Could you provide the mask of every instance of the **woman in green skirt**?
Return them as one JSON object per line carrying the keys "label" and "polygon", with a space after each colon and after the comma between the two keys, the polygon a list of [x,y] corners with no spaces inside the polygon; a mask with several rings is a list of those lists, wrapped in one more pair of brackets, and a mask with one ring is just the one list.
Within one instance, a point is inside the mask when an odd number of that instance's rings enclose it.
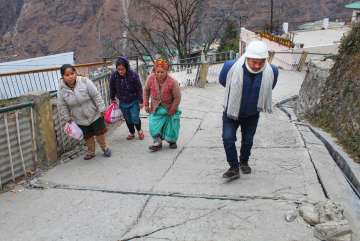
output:
{"label": "woman in green skirt", "polygon": [[150,75],[147,80],[144,91],[144,103],[146,111],[150,113],[149,124],[150,134],[154,140],[152,145],[148,148],[152,151],[158,151],[162,149],[162,141],[164,140],[168,142],[171,149],[176,149],[177,145],[176,143],[179,137],[180,119],[181,112],[178,108],[181,100],[181,93],[179,85],[177,81],[168,75],[169,65],[165,60],[159,60],[155,61],[155,72]]}

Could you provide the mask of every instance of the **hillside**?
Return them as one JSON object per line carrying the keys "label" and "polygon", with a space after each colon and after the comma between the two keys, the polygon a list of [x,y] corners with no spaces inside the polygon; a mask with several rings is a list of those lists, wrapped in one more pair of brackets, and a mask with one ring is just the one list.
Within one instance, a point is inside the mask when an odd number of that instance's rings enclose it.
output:
{"label": "hillside", "polygon": [[[45,55],[68,51],[75,51],[77,62],[87,62],[96,60],[106,55],[106,46],[114,42],[119,42],[124,30],[120,28],[120,22],[124,20],[125,12],[123,11],[122,0],[59,0],[55,1],[33,0],[0,0],[0,62],[11,59],[18,59]],[[305,21],[319,19],[324,17],[339,18],[350,17],[351,11],[344,9],[343,6],[352,0],[321,0],[317,1],[309,0],[277,0],[275,4],[275,21],[279,22],[288,21],[291,27]],[[236,6],[231,5],[232,0],[224,0],[222,4],[227,7],[240,9],[239,15],[249,17],[245,26],[260,28],[269,18],[269,0],[256,0],[252,1],[246,0],[236,1]],[[152,15],[145,9],[139,9],[136,5],[137,0],[130,0],[128,15],[130,19],[149,19]],[[216,0],[204,0],[204,6],[211,6]],[[210,8],[204,8],[205,12]]]}

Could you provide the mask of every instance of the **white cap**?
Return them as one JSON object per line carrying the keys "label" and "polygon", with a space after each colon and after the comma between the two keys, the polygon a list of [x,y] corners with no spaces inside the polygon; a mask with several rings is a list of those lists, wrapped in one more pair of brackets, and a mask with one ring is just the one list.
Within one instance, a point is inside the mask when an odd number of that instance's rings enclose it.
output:
{"label": "white cap", "polygon": [[258,40],[254,40],[256,41],[252,41],[246,48],[245,56],[246,58],[263,59],[267,59],[269,55],[267,46],[265,42]]}

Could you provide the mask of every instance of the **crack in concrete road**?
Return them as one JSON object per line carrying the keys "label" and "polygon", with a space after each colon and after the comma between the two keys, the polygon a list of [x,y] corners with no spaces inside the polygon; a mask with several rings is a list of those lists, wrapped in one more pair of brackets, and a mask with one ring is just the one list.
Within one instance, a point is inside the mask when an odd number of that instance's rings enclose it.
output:
{"label": "crack in concrete road", "polygon": [[126,195],[148,196],[151,197],[165,197],[178,198],[201,199],[213,200],[230,201],[241,202],[245,201],[258,200],[262,200],[283,201],[296,203],[305,202],[297,199],[293,199],[287,198],[283,196],[274,196],[242,195],[238,196],[222,195],[195,194],[177,193],[173,192],[171,193],[167,193],[147,191],[128,191],[109,189],[105,189],[88,187],[74,186],[50,183],[46,184],[37,183],[33,183],[28,186],[29,189],[55,189],[62,190],[85,191],[101,192],[108,193]]}
{"label": "crack in concrete road", "polygon": [[[160,178],[152,187],[150,190],[152,192],[156,187],[166,176],[170,171],[176,163],[176,162],[179,158],[185,149],[187,145],[191,142],[201,128],[201,126],[205,118],[206,114],[207,113],[203,113],[202,118],[188,118],[186,117],[181,119],[184,119],[201,120],[197,128],[194,132],[190,139],[180,150],[176,155],[173,160],[169,167],[165,171]],[[124,236],[132,230],[140,221],[142,217],[143,213],[151,199],[151,198],[156,195],[148,195],[148,197],[141,209],[136,219],[132,224],[125,232],[122,236],[123,237]]]}
{"label": "crack in concrete road", "polygon": [[127,228],[127,230],[120,236],[122,237],[126,236],[129,232],[131,232],[132,229],[138,225],[148,204],[150,200],[152,197],[153,196],[148,196],[148,197],[141,208],[140,212],[139,213],[136,218],[136,220],[129,225],[131,227]]}
{"label": "crack in concrete road", "polygon": [[180,223],[167,226],[164,226],[160,228],[158,228],[152,231],[148,232],[144,234],[139,235],[135,235],[131,237],[123,239],[118,240],[121,241],[128,241],[136,239],[144,238],[149,236],[155,233],[165,230],[174,228],[185,225],[190,222],[199,220],[212,214],[226,207],[226,205],[224,205],[222,206],[217,208],[205,214],[201,215],[197,217],[188,219]]}

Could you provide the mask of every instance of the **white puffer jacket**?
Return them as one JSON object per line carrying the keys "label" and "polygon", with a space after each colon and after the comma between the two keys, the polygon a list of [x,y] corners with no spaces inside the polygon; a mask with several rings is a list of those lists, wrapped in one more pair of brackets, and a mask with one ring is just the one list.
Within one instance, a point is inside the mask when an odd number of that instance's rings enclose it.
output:
{"label": "white puffer jacket", "polygon": [[57,101],[58,99],[58,109],[63,119],[66,121],[72,120],[79,125],[86,126],[90,125],[100,117],[101,113],[105,111],[105,105],[103,100],[99,92],[93,82],[89,79],[81,76],[77,76],[76,83],[74,89],[72,89],[66,85],[63,79],[60,80],[60,85],[59,87]]}

